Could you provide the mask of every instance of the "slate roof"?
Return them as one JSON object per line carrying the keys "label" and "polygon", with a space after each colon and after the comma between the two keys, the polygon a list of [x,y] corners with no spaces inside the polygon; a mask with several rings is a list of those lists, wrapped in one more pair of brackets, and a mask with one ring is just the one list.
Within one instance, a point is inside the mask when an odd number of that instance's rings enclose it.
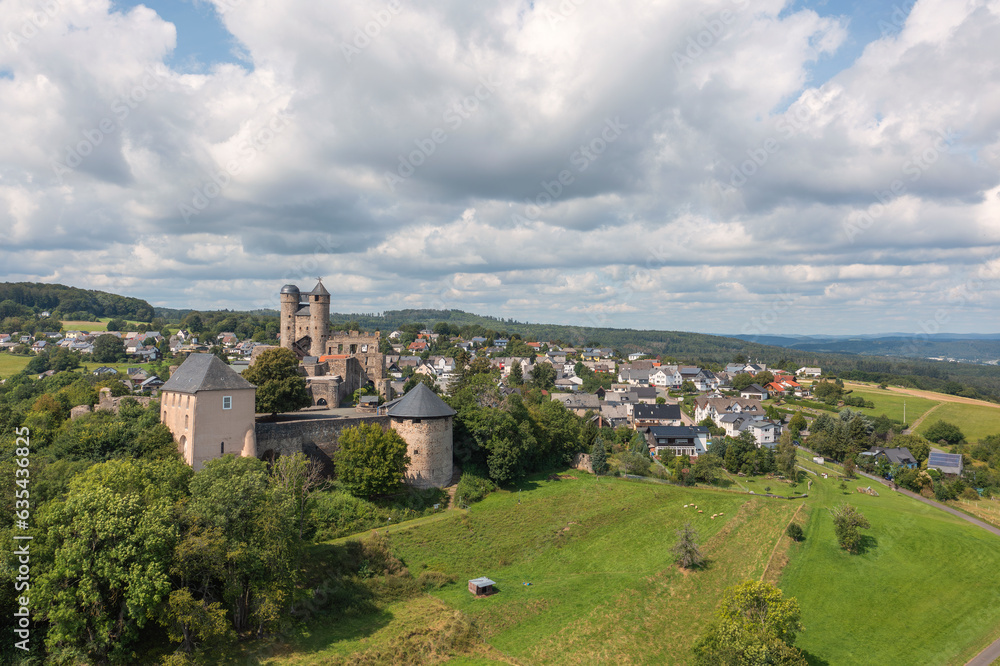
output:
{"label": "slate roof", "polygon": [[659,419],[676,420],[681,420],[681,411],[679,405],[675,404],[636,404],[633,409],[633,420]]}
{"label": "slate roof", "polygon": [[865,453],[875,456],[880,454],[884,454],[890,463],[899,464],[917,464],[916,460],[907,447],[894,448],[874,447]]}
{"label": "slate roof", "polygon": [[325,288],[321,281],[319,281],[310,294],[312,295],[330,296],[330,292]]}
{"label": "slate roof", "polygon": [[236,390],[254,388],[252,384],[213,354],[192,353],[161,388],[162,391],[175,391],[185,393],[195,393],[199,391],[220,390]]}
{"label": "slate roof", "polygon": [[450,407],[428,387],[424,383],[419,383],[401,398],[390,403],[388,413],[391,417],[408,418],[439,418],[454,416],[457,412]]}
{"label": "slate roof", "polygon": [[709,431],[707,427],[701,426],[649,426],[646,430],[655,437],[667,438],[688,437],[692,437],[699,434],[708,435]]}

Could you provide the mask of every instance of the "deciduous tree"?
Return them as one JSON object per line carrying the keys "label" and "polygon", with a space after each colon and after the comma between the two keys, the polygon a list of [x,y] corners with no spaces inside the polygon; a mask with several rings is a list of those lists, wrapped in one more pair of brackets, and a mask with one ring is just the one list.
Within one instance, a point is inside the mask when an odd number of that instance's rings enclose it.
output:
{"label": "deciduous tree", "polygon": [[343,429],[338,439],[338,448],[333,457],[338,480],[346,486],[352,494],[361,498],[392,493],[398,489],[411,459],[406,454],[406,443],[394,429],[384,430],[380,425],[373,423],[364,423]]}
{"label": "deciduous tree", "polygon": [[298,359],[292,350],[285,348],[278,348],[264,351],[242,375],[246,380],[257,386],[256,397],[256,412],[274,415],[278,413],[294,411],[311,405],[304,378],[298,374]]}

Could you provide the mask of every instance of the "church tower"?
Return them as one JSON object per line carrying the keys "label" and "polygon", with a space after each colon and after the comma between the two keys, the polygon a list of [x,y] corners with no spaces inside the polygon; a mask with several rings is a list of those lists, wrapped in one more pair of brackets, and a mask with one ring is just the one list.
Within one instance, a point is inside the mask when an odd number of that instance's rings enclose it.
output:
{"label": "church tower", "polygon": [[326,344],[330,334],[330,312],[331,296],[322,283],[321,278],[309,296],[310,318],[310,335],[311,341],[310,356],[320,357],[326,353]]}

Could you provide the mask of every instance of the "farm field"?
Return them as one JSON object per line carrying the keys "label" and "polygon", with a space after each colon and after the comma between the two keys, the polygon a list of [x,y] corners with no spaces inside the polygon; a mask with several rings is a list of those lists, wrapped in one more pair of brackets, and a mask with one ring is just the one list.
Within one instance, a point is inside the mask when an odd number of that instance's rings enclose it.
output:
{"label": "farm field", "polygon": [[[87,332],[100,332],[107,331],[107,323],[113,319],[109,317],[102,317],[99,322],[85,321],[63,321],[63,330],[77,330]],[[139,322],[131,321],[126,320],[133,329],[137,326]]]}
{"label": "farm field", "polygon": [[[840,478],[813,478],[809,503],[814,507],[805,528],[805,541],[793,545],[779,585],[787,595],[798,597],[806,630],[799,635],[797,646],[823,659],[814,663],[864,663],[963,664],[1000,634],[1000,545],[996,536],[937,509],[920,503],[865,479],[849,480],[847,492],[840,490]],[[866,536],[867,551],[851,556],[837,546],[829,509],[845,501],[857,506],[873,526],[861,532]],[[854,487],[873,485],[880,497],[856,493]],[[941,565],[961,561],[961,567]]]}
{"label": "farm field", "polygon": [[948,402],[943,403],[930,414],[916,429],[917,434],[925,434],[928,428],[936,421],[943,420],[957,425],[965,436],[967,441],[973,442],[989,435],[1000,434],[1000,406],[994,407],[975,404],[969,404]]}
{"label": "farm field", "polygon": [[876,388],[856,388],[849,386],[853,389],[852,396],[859,396],[874,403],[875,409],[849,407],[854,411],[860,411],[870,416],[875,417],[885,414],[889,418],[904,422],[904,401],[905,403],[905,422],[912,423],[925,413],[940,403],[934,400],[909,396]]}
{"label": "farm field", "polygon": [[[849,481],[846,493],[835,475],[827,480],[812,475],[808,500],[777,500],[730,492],[632,482],[569,471],[559,480],[538,479],[525,484],[519,492],[500,491],[471,507],[390,535],[392,549],[414,576],[427,571],[443,573],[456,581],[435,592],[388,607],[371,616],[350,618],[310,629],[269,662],[277,666],[355,659],[392,645],[393,637],[429,631],[447,621],[447,608],[473,620],[483,642],[453,663],[688,663],[691,649],[726,587],[747,578],[776,580],[786,595],[798,597],[805,629],[796,642],[813,664],[869,663],[962,664],[1000,635],[1000,539],[949,514],[862,479]],[[851,557],[837,546],[828,509],[847,501],[859,507],[871,523],[865,552]],[[669,550],[677,527],[691,520],[710,564],[703,571],[683,572],[674,565]],[[467,592],[466,581],[483,575],[497,582],[499,595],[477,600]],[[794,544],[782,532],[799,507],[807,538]],[[783,495],[779,480],[739,479],[759,493],[767,482]],[[836,466],[817,466],[803,453],[802,466],[834,473]],[[854,486],[876,486],[880,497],[857,494]],[[963,562],[960,570],[942,562]],[[683,505],[695,503],[704,513]]]}

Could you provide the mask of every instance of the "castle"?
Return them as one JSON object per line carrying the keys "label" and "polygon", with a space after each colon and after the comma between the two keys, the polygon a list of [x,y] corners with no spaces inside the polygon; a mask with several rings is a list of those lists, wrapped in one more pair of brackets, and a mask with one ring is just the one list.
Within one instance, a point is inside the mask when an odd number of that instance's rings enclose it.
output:
{"label": "castle", "polygon": [[[169,428],[185,461],[197,470],[206,462],[227,454],[268,458],[300,452],[329,465],[343,428],[370,421],[397,431],[406,442],[410,463],[405,474],[405,482],[420,488],[449,486],[453,475],[453,418],[456,413],[422,382],[404,396],[386,403],[377,415],[315,418],[257,422],[254,409],[256,388],[213,354],[190,354],[161,388],[161,421]],[[358,388],[372,382],[386,398],[390,389],[385,375],[384,355],[379,352],[380,334],[367,335],[356,332],[329,333],[330,295],[320,282],[313,291],[303,294],[292,284],[281,289],[281,346],[290,348],[299,356],[314,403],[334,407]]]}
{"label": "castle", "polygon": [[390,383],[385,370],[385,356],[380,352],[381,336],[379,332],[370,335],[354,331],[330,332],[330,294],[320,280],[311,292],[301,292],[296,285],[288,284],[280,290],[280,346],[292,350],[299,358],[306,376],[307,387],[315,405],[336,407],[358,389],[371,384],[384,399],[392,399]]}

